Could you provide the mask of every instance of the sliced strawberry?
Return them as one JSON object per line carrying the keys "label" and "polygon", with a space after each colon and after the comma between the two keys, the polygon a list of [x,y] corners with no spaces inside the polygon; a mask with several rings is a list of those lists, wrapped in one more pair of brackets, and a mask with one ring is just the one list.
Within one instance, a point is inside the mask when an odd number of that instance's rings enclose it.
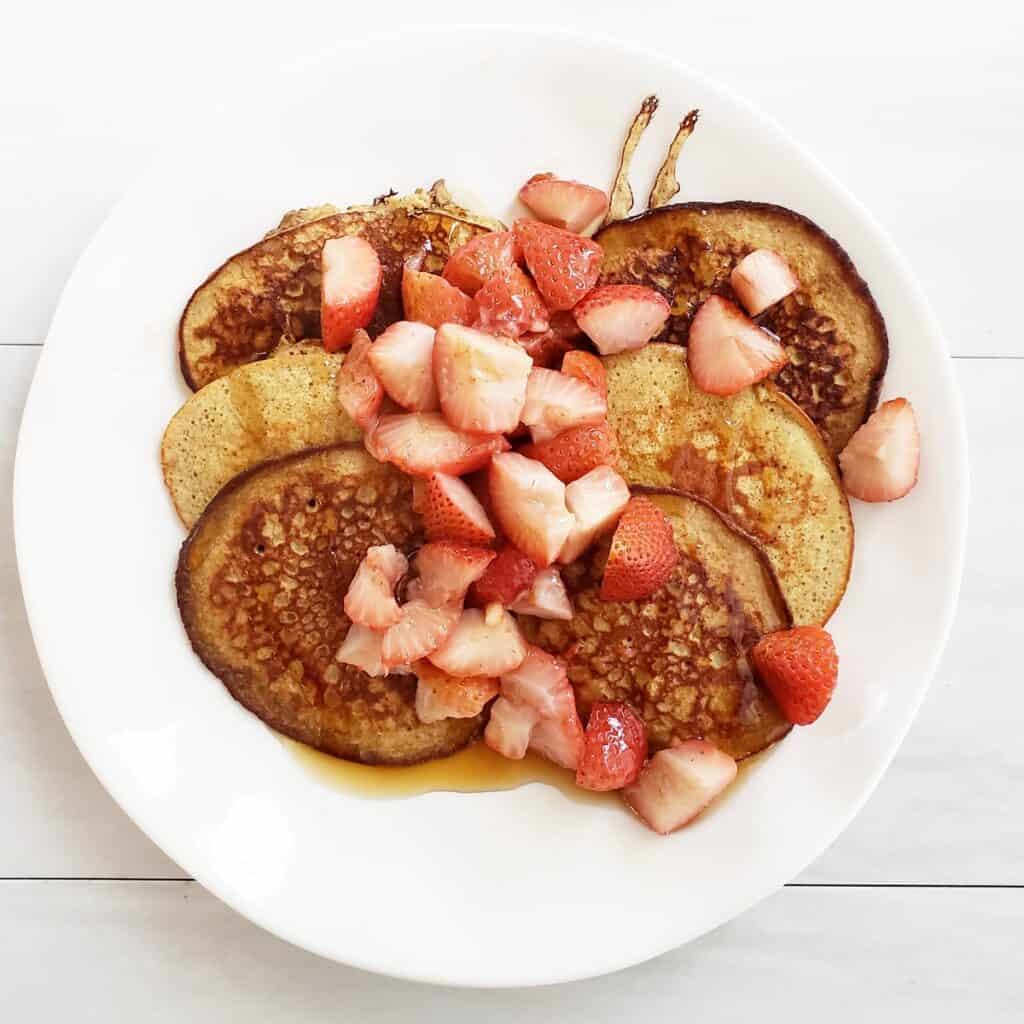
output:
{"label": "sliced strawberry", "polygon": [[484,612],[479,609],[472,608],[464,610],[455,627],[443,645],[429,655],[430,661],[439,668],[453,676],[499,676],[519,665],[525,656],[526,647],[514,618],[508,612],[500,611],[493,624],[486,621]]}
{"label": "sliced strawberry", "polygon": [[670,305],[660,293],[646,286],[614,284],[596,288],[574,308],[576,322],[604,356],[643,347],[663,329],[671,310]]}
{"label": "sliced strawberry", "polygon": [[585,733],[584,747],[577,770],[576,783],[583,788],[599,792],[619,789],[636,782],[647,756],[647,739],[645,723],[629,704],[607,702],[594,704],[591,709]]}
{"label": "sliced strawberry", "polygon": [[906,399],[898,398],[886,402],[856,431],[839,456],[844,486],[850,495],[868,502],[891,501],[905,496],[917,483],[920,459],[920,436],[914,408]]}
{"label": "sliced strawberry", "polygon": [[483,507],[466,483],[455,476],[435,472],[423,482],[417,481],[414,485],[414,508],[422,517],[426,535],[429,540],[450,540],[476,546],[489,544],[495,538],[495,532]]}
{"label": "sliced strawberry", "polygon": [[526,391],[526,399],[521,415],[522,422],[530,427],[534,441],[544,441],[575,426],[600,423],[606,419],[607,402],[595,389],[575,378],[549,369],[534,367],[530,373]]}
{"label": "sliced strawberry", "polygon": [[777,371],[789,360],[786,352],[774,336],[756,325],[732,303],[719,296],[711,296],[701,305],[690,326],[687,353],[688,366],[696,386],[707,393],[719,396],[731,395]]}
{"label": "sliced strawberry", "polygon": [[394,595],[394,587],[409,566],[406,559],[392,544],[368,548],[351,582],[343,602],[345,614],[354,622],[374,629],[385,630],[400,620],[400,610]]}
{"label": "sliced strawberry", "polygon": [[380,418],[367,436],[366,443],[371,455],[381,461],[390,462],[406,473],[418,476],[429,476],[436,473],[455,475],[471,472],[486,465],[494,454],[509,449],[509,443],[499,434],[486,434],[466,432],[452,428],[439,413],[390,414]]}
{"label": "sliced strawberry", "polygon": [[525,402],[527,383],[532,367],[530,358],[515,342],[466,327],[446,323],[437,331],[433,359],[434,373],[442,410],[447,421],[456,429],[490,433],[511,431],[518,425]]}
{"label": "sliced strawberry", "polygon": [[600,597],[603,601],[620,601],[637,600],[650,595],[662,587],[671,576],[680,558],[671,524],[663,512],[648,498],[635,497],[630,499],[621,516],[615,531],[603,576]]}
{"label": "sliced strawberry", "polygon": [[522,594],[530,588],[538,572],[536,564],[527,556],[511,545],[505,545],[472,588],[472,598],[483,606],[496,601],[506,606],[510,605]]}
{"label": "sliced strawberry", "polygon": [[425,324],[411,321],[400,321],[391,325],[377,338],[369,352],[369,359],[376,374],[390,398],[405,408],[414,411],[430,411],[439,408],[432,368],[432,357],[434,341],[434,329]]}
{"label": "sliced strawberry", "polygon": [[612,427],[605,421],[601,423],[570,428],[545,441],[526,445],[519,449],[520,454],[541,462],[564,483],[570,483],[580,478],[599,466],[616,464],[618,454],[617,443]]}
{"label": "sliced strawberry", "polygon": [[798,725],[809,725],[817,719],[831,700],[838,676],[838,658],[831,634],[817,626],[802,626],[772,633],[762,638],[751,651],[751,659],[759,677],[771,692],[788,721]]}
{"label": "sliced strawberry", "polygon": [[614,527],[630,500],[630,492],[626,481],[611,467],[603,466],[595,469],[566,487],[566,504],[574,519],[573,527],[559,555],[559,562],[568,564],[574,561],[599,537]]}
{"label": "sliced strawberry", "polygon": [[527,645],[525,657],[518,667],[501,675],[500,686],[502,696],[518,704],[529,706],[542,718],[555,717],[562,713],[568,704],[574,705],[575,697],[567,676],[566,662],[533,645]]}
{"label": "sliced strawberry", "polygon": [[323,346],[329,352],[339,351],[349,345],[356,330],[365,327],[372,319],[378,300],[382,279],[382,265],[372,245],[357,235],[326,240],[321,257],[321,329]]}
{"label": "sliced strawberry", "polygon": [[624,798],[633,811],[654,831],[666,835],[691,821],[721,792],[733,781],[737,772],[736,761],[704,740],[689,740],[674,747],[657,752],[641,772],[638,780],[623,791]]}
{"label": "sliced strawberry", "polygon": [[382,661],[383,633],[354,622],[349,628],[336,656],[336,661],[354,666],[370,676],[379,677],[387,674],[387,670]]}
{"label": "sliced strawberry", "polygon": [[402,290],[403,309],[406,320],[419,322],[437,328],[443,323],[471,324],[476,316],[476,307],[473,299],[439,275],[423,272],[407,262],[403,269]]}
{"label": "sliced strawberry", "polygon": [[436,607],[463,600],[469,587],[484,574],[488,566],[495,558],[495,553],[489,550],[446,541],[430,542],[420,548],[414,561],[421,581],[420,595],[431,606]]}
{"label": "sliced strawberry", "polygon": [[548,313],[540,294],[531,281],[518,265],[513,264],[490,277],[476,293],[477,314],[476,327],[515,339],[527,332],[543,332],[549,329]]}
{"label": "sliced strawberry", "polygon": [[384,633],[381,652],[382,661],[385,666],[409,665],[433,653],[453,631],[460,615],[461,606],[458,602],[435,609],[422,599],[418,598],[406,602],[401,608],[401,619]]}
{"label": "sliced strawberry", "polygon": [[424,659],[413,666],[417,681],[415,704],[417,715],[422,722],[429,723],[449,718],[470,718],[480,713],[488,702],[498,695],[498,679],[491,677],[453,677],[440,670]]}
{"label": "sliced strawberry", "polygon": [[736,264],[730,275],[730,283],[740,301],[751,316],[756,316],[799,288],[800,282],[785,259],[774,250],[760,249],[750,253]]}
{"label": "sliced strawberry", "polygon": [[539,220],[574,233],[588,235],[596,229],[608,208],[608,197],[602,190],[576,181],[558,178],[548,172],[532,176],[519,191],[519,198]]}
{"label": "sliced strawberry", "polygon": [[521,252],[513,232],[507,230],[478,236],[457,249],[450,255],[443,272],[443,278],[467,294],[474,295],[490,277],[502,270],[514,266],[521,258]]}
{"label": "sliced strawberry", "polygon": [[554,763],[569,770],[576,771],[584,746],[584,732],[579,719],[574,698],[558,708],[556,716],[542,718],[535,726],[531,735],[530,748]]}
{"label": "sliced strawberry", "polygon": [[359,427],[366,430],[376,418],[384,396],[384,390],[368,357],[372,342],[364,330],[360,329],[353,336],[350,348],[338,373],[336,382],[338,401],[346,413]]}
{"label": "sliced strawberry", "polygon": [[573,608],[560,573],[556,567],[552,566],[538,571],[529,589],[519,595],[509,608],[513,613],[529,615],[543,619],[570,621],[573,617]]}
{"label": "sliced strawberry", "polygon": [[496,517],[504,533],[515,546],[541,567],[551,564],[559,553],[572,528],[573,520],[565,504],[565,485],[540,463],[514,453],[503,453],[492,460],[489,476],[489,487]]}
{"label": "sliced strawberry", "polygon": [[526,264],[541,294],[551,310],[567,310],[573,308],[595,285],[600,273],[603,251],[597,243],[568,231],[533,220],[518,220],[514,226],[515,236],[521,247]]}
{"label": "sliced strawberry", "polygon": [[491,749],[507,758],[518,760],[524,757],[529,746],[531,734],[538,720],[537,712],[533,708],[513,702],[500,695],[492,706],[489,719],[484,734],[484,742]]}
{"label": "sliced strawberry", "polygon": [[581,350],[573,350],[566,353],[561,366],[561,372],[565,375],[578,379],[587,384],[600,394],[602,398],[607,399],[607,374],[603,363],[600,358],[589,352]]}

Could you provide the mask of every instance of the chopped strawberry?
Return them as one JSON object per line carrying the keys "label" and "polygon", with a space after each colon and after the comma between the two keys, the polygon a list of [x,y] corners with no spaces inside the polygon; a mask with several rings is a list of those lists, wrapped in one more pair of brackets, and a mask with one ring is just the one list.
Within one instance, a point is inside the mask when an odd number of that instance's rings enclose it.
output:
{"label": "chopped strawberry", "polygon": [[504,269],[510,268],[521,260],[521,251],[512,231],[507,230],[480,235],[461,246],[450,255],[443,272],[443,278],[467,294],[474,295],[490,277]]}
{"label": "chopped strawberry", "polygon": [[515,342],[464,326],[445,324],[437,331],[433,359],[434,373],[443,414],[455,429],[489,433],[511,431],[518,425],[526,398],[527,383],[532,367],[530,358]]}
{"label": "chopped strawberry", "polygon": [[535,726],[531,735],[530,748],[554,763],[576,772],[584,746],[584,731],[579,719],[574,698],[560,707],[556,716],[542,718]]}
{"label": "chopped strawberry", "polygon": [[518,704],[529,706],[543,719],[560,715],[569,703],[574,706],[575,697],[567,676],[567,667],[565,661],[548,653],[536,646],[527,644],[524,658],[519,666],[501,675],[500,688],[502,696]]}
{"label": "chopped strawberry", "polygon": [[660,293],[648,287],[635,285],[612,284],[596,288],[574,308],[574,314],[578,324],[604,356],[643,347],[663,329],[672,308]]}
{"label": "chopped strawberry", "polygon": [[455,627],[442,646],[429,654],[430,661],[439,668],[453,676],[499,676],[519,665],[525,656],[526,647],[514,618],[507,612],[501,611],[493,624],[486,621],[484,612],[479,609],[472,608],[464,610]]}
{"label": "chopped strawberry", "polygon": [[526,445],[519,450],[522,455],[540,462],[565,483],[571,483],[602,465],[614,465],[617,460],[618,449],[615,435],[608,423],[604,422],[570,428],[545,441]]}
{"label": "chopped strawberry", "polygon": [[345,613],[353,622],[375,629],[384,630],[399,621],[400,611],[394,596],[394,587],[408,567],[407,559],[391,544],[369,548],[357,569],[345,596],[343,604]]}
{"label": "chopped strawberry", "polygon": [[567,310],[573,308],[594,287],[600,274],[603,252],[600,246],[591,240],[565,230],[532,220],[518,220],[514,226],[515,236],[521,247],[526,264],[550,310]]}
{"label": "chopped strawberry", "polygon": [[520,190],[519,198],[539,220],[571,232],[587,235],[595,231],[608,208],[608,197],[602,190],[573,180],[560,179],[549,173],[533,175]]}
{"label": "chopped strawberry", "polygon": [[844,486],[851,496],[870,502],[891,501],[905,496],[917,483],[920,458],[920,436],[914,408],[906,399],[898,398],[885,402],[857,430],[839,456]]}
{"label": "chopped strawberry", "polygon": [[390,398],[405,408],[414,411],[431,411],[440,408],[433,374],[434,329],[422,322],[400,321],[391,325],[376,339],[370,351],[369,358],[374,370]]}
{"label": "chopped strawberry", "polygon": [[680,558],[671,524],[663,512],[649,498],[635,497],[630,499],[620,518],[614,534],[601,586],[600,598],[605,601],[620,601],[637,600],[650,595],[662,587],[671,576]]}
{"label": "chopped strawberry", "polygon": [[529,746],[531,735],[539,717],[533,708],[513,702],[500,695],[492,706],[489,719],[484,734],[484,742],[491,749],[507,758],[518,760],[524,757]]}
{"label": "chopped strawberry", "polygon": [[561,366],[561,372],[565,375],[579,379],[590,386],[602,396],[600,397],[607,399],[607,374],[603,363],[600,358],[589,352],[581,350],[573,350],[566,353]]}
{"label": "chopped strawberry", "polygon": [[496,517],[504,533],[515,546],[541,567],[551,564],[559,553],[572,528],[573,520],[565,504],[565,485],[540,463],[515,453],[502,453],[492,460],[489,476],[489,487]]}
{"label": "chopped strawberry", "polygon": [[442,277],[415,269],[408,262],[403,269],[402,288],[403,307],[406,320],[419,322],[437,328],[443,323],[471,324],[475,319],[476,311],[474,300]]}
{"label": "chopped strawberry", "polygon": [[477,318],[475,325],[484,330],[514,338],[528,332],[543,332],[549,329],[548,312],[537,289],[518,265],[514,264],[491,276],[476,294]]}
{"label": "chopped strawberry", "polygon": [[378,300],[382,279],[382,265],[372,245],[358,235],[328,239],[323,246],[321,260],[321,329],[323,346],[329,352],[335,352],[349,345],[356,330],[365,327],[372,319]]}
{"label": "chopped strawberry", "polygon": [[534,441],[544,441],[575,426],[600,423],[606,419],[607,402],[595,389],[577,379],[553,370],[534,367],[529,376],[526,392],[526,399],[521,415],[522,422],[530,427]]}
{"label": "chopped strawberry", "polygon": [[630,492],[626,481],[611,467],[601,466],[566,486],[566,504],[574,519],[573,527],[559,555],[559,562],[568,564],[576,560],[597,538],[614,527],[630,500]]}
{"label": "chopped strawberry", "polygon": [[585,733],[584,749],[578,765],[576,783],[583,788],[599,792],[620,789],[636,782],[647,756],[647,735],[644,721],[629,704],[607,702],[594,704],[591,709]]}
{"label": "chopped strawberry", "polygon": [[495,538],[495,532],[483,507],[466,483],[455,476],[435,472],[424,481],[416,481],[414,485],[414,508],[422,517],[426,535],[429,540],[440,540],[445,539],[477,546],[489,544]]}
{"label": "chopped strawberry", "polygon": [[420,597],[406,602],[401,608],[401,619],[383,634],[381,654],[384,666],[409,665],[433,653],[453,631],[459,619],[461,606],[458,602],[435,609]]}
{"label": "chopped strawberry", "polygon": [[353,666],[373,677],[379,677],[387,674],[387,670],[382,661],[382,653],[383,633],[357,623],[352,623],[336,655],[336,661]]}
{"label": "chopped strawberry", "polygon": [[737,263],[730,275],[730,283],[740,301],[751,316],[756,316],[799,288],[800,282],[784,258],[774,250],[759,249],[750,253]]}
{"label": "chopped strawberry", "polygon": [[344,411],[359,427],[366,430],[376,418],[384,396],[384,389],[375,372],[368,356],[372,343],[365,331],[360,328],[353,336],[350,348],[338,373],[336,382],[338,401]]}
{"label": "chopped strawberry", "polygon": [[449,718],[470,718],[480,713],[488,702],[498,695],[498,679],[491,677],[453,677],[440,670],[424,659],[413,666],[417,681],[415,704],[417,715],[422,722],[429,723]]}
{"label": "chopped strawberry", "polygon": [[556,567],[550,566],[537,572],[533,582],[527,591],[519,595],[509,608],[513,613],[529,615],[543,619],[570,621],[573,617],[573,608],[560,573]]}
{"label": "chopped strawberry", "polygon": [[786,351],[772,334],[756,325],[732,303],[719,296],[711,296],[701,305],[690,326],[687,353],[688,366],[696,386],[707,393],[719,396],[731,395],[777,371],[789,360]]}
{"label": "chopped strawberry", "polygon": [[838,658],[831,634],[817,626],[802,626],[775,632],[763,637],[751,651],[751,658],[758,675],[773,695],[787,719],[796,725],[809,725],[817,719],[831,700],[838,676]]}
{"label": "chopped strawberry", "polygon": [[553,329],[537,334],[526,334],[517,339],[522,348],[526,351],[535,366],[546,368],[554,368],[561,362],[562,358],[571,348],[572,342]]}
{"label": "chopped strawberry", "polygon": [[536,564],[527,556],[511,545],[506,545],[488,566],[479,580],[472,586],[472,599],[484,605],[497,602],[507,606],[513,603],[515,599],[529,589],[538,572]]}
{"label": "chopped strawberry", "polygon": [[484,574],[488,566],[496,557],[493,551],[446,541],[428,543],[419,549],[414,562],[421,581],[420,596],[431,606],[436,607],[463,600],[469,587]]}
{"label": "chopped strawberry", "polygon": [[704,740],[689,740],[673,747],[657,752],[642,771],[636,782],[624,789],[623,795],[628,805],[653,831],[663,835],[678,829],[696,817],[721,792],[733,781],[737,772],[736,761]]}
{"label": "chopped strawberry", "polygon": [[436,473],[459,475],[481,468],[489,462],[493,454],[508,450],[508,442],[499,434],[470,433],[452,428],[439,413],[428,412],[387,415],[380,418],[367,436],[367,448],[374,457],[393,464],[406,473],[418,476],[429,476]]}

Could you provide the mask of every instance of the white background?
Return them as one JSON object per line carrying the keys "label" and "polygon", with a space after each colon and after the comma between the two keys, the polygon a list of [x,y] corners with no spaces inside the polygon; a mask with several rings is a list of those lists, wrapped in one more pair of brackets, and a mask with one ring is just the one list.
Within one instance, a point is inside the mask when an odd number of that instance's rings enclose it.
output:
{"label": "white background", "polygon": [[[744,1015],[841,1022],[877,1018],[1016,1020],[1024,1011],[1024,983],[1019,970],[1024,927],[1024,675],[1018,651],[1024,635],[1024,559],[1020,544],[1024,363],[1018,283],[1024,215],[1024,17],[1021,6],[978,1],[949,16],[937,5],[776,1],[769,4],[559,3],[522,1],[487,18],[480,4],[349,6],[343,3],[34,4],[4,15],[0,60],[0,491],[0,990],[9,1019],[321,1021],[494,1020],[739,1019]],[[66,736],[39,672],[19,596],[7,497],[21,408],[56,299],[77,255],[125,187],[163,145],[187,146],[188,124],[225,99],[236,102],[269,74],[286,81],[319,46],[385,27],[437,22],[443,20],[547,23],[623,38],[667,53],[722,81],[772,114],[871,209],[910,258],[944,326],[968,413],[972,482],[968,555],[961,603],[951,642],[923,711],[882,785],[854,824],[795,884],[693,946],[607,979],[529,992],[470,993],[396,983],[320,961],[256,930],[206,895],[143,837],[102,791]],[[67,495],[70,529],[76,503],[89,496]],[[424,75],[444,73],[424,55]],[[324,131],[339,130],[325,109]],[[366,117],[375,116],[368,82]],[[510,125],[525,141],[529,125]]]}

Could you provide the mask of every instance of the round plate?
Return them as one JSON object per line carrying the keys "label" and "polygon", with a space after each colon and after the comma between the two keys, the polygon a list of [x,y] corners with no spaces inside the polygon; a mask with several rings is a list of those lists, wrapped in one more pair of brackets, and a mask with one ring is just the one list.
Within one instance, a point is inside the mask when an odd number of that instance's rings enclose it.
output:
{"label": "round plate", "polygon": [[[823,851],[862,805],[893,756],[924,694],[945,640],[960,577],[967,490],[964,424],[943,338],[909,269],[868,214],[773,124],[723,90],[675,63],[609,42],[548,33],[449,29],[360,41],[266,84],[266,98],[248,88],[209,125],[177,143],[118,205],[82,257],[60,301],[32,388],[18,446],[15,499],[18,558],[33,635],[56,703],[84,757],[119,804],[166,853],[234,909],[287,940],[345,963],[405,978],[473,986],[529,985],[593,976],[642,961],[714,928],[777,889]],[[842,242],[869,283],[887,320],[893,353],[882,397],[907,394],[917,407],[923,440],[921,482],[908,498],[890,506],[856,505],[857,555],[847,597],[831,625],[842,657],[842,678],[832,705],[814,727],[795,731],[694,825],[666,839],[651,834],[610,799],[605,804],[577,803],[543,784],[488,794],[433,794],[400,801],[361,798],[319,781],[260,722],[236,704],[190,651],[175,605],[172,575],[183,534],[162,484],[157,449],[164,426],[188,394],[177,367],[176,323],[190,292],[213,267],[272,227],[285,209],[327,201],[343,205],[447,178],[457,197],[504,217],[520,182],[543,168],[600,184],[611,182],[623,133],[642,97],[653,91],[663,103],[638,155],[633,181],[641,201],[680,116],[701,107],[701,124],[681,156],[682,199],[771,201],[801,210]]]}

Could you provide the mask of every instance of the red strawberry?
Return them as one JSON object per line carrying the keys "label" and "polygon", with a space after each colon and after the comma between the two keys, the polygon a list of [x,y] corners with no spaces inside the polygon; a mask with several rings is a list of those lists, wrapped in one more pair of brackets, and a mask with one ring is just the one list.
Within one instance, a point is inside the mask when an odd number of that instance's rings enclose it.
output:
{"label": "red strawberry", "polygon": [[771,692],[788,720],[796,725],[809,725],[819,717],[831,699],[838,677],[838,659],[833,640],[828,632],[817,626],[801,626],[765,635],[751,651],[751,657],[758,676]]}
{"label": "red strawberry", "polygon": [[530,357],[534,365],[543,368],[551,368],[556,367],[570,348],[572,343],[552,328],[542,333],[522,335],[517,341]]}
{"label": "red strawberry", "polygon": [[489,624],[482,610],[471,608],[465,610],[443,645],[428,655],[430,661],[444,672],[454,676],[498,676],[518,666],[525,656],[526,647],[514,618],[502,609],[493,624]]}
{"label": "red strawberry", "polygon": [[613,284],[596,288],[574,308],[576,322],[604,356],[643,347],[663,329],[672,308],[662,295],[653,289],[644,286]]}
{"label": "red strawberry", "polygon": [[602,190],[572,180],[560,179],[549,173],[533,175],[520,190],[519,198],[539,220],[574,233],[589,234],[595,230],[608,209],[608,197]]}
{"label": "red strawberry", "polygon": [[351,341],[355,331],[366,326],[372,318],[377,305],[382,279],[381,263],[372,245],[360,236],[348,236],[326,240],[321,258],[322,283],[321,326],[323,347],[330,353],[346,347]]}
{"label": "red strawberry", "polygon": [[839,457],[844,486],[850,495],[868,502],[891,501],[905,496],[917,483],[920,458],[920,435],[913,407],[906,399],[898,398],[884,403],[854,434]]}
{"label": "red strawberry", "polygon": [[366,444],[371,454],[380,461],[390,462],[406,473],[419,476],[429,476],[435,473],[458,475],[478,469],[487,464],[494,453],[508,450],[508,442],[499,434],[470,433],[454,429],[437,412],[390,415],[381,417],[367,435]]}
{"label": "red strawberry", "polygon": [[416,481],[414,485],[414,508],[422,517],[426,535],[429,540],[447,539],[471,545],[487,545],[495,538],[495,532],[483,507],[466,483],[455,476],[435,472],[424,481]]}
{"label": "red strawberry", "polygon": [[460,247],[450,255],[443,272],[443,277],[453,285],[470,295],[474,295],[490,277],[502,270],[514,266],[521,258],[521,253],[513,232],[507,230],[478,236]]}
{"label": "red strawberry", "polygon": [[447,541],[426,543],[417,553],[415,563],[421,583],[419,594],[429,605],[436,607],[463,600],[471,584],[480,579],[489,565],[495,558],[495,552],[481,548],[468,546]]}
{"label": "red strawberry", "polygon": [[630,499],[620,518],[614,534],[601,586],[600,598],[605,601],[624,601],[641,599],[660,589],[669,579],[678,563],[679,557],[672,526],[663,512],[648,498],[635,497]]}
{"label": "red strawberry", "polygon": [[386,629],[400,620],[400,609],[394,597],[394,587],[408,567],[407,559],[391,544],[369,548],[357,569],[345,596],[343,604],[345,613],[353,622],[378,630]]}
{"label": "red strawberry", "polygon": [[435,609],[421,599],[413,599],[402,605],[400,620],[383,634],[381,654],[384,666],[409,665],[433,653],[453,631],[459,619],[461,608],[458,602]]}
{"label": "red strawberry", "polygon": [[594,287],[600,273],[603,251],[597,243],[574,233],[536,221],[520,220],[514,224],[515,235],[521,247],[526,264],[549,308],[553,310],[567,310],[572,308]]}
{"label": "red strawberry", "polygon": [[636,782],[647,756],[647,742],[646,727],[642,718],[628,704],[607,702],[594,704],[591,709],[585,734],[584,748],[578,764],[576,783],[583,788],[599,792],[619,789]]}
{"label": "red strawberry", "polygon": [[336,656],[336,661],[353,666],[373,677],[379,677],[387,674],[387,670],[382,661],[382,646],[384,633],[354,622],[349,628]]}
{"label": "red strawberry", "polygon": [[756,325],[732,303],[719,296],[711,296],[701,305],[690,326],[687,351],[688,366],[696,386],[707,393],[719,396],[731,395],[777,371],[789,360],[786,352],[774,336]]}
{"label": "red strawberry", "polygon": [[475,302],[471,298],[440,276],[417,270],[407,263],[403,270],[402,289],[403,308],[406,320],[421,322],[437,329],[442,323],[471,324],[476,316]]}
{"label": "red strawberry", "polygon": [[534,441],[544,441],[575,426],[600,423],[606,419],[607,401],[593,388],[577,379],[549,369],[534,367],[529,376],[526,392],[526,400],[521,413],[522,422],[530,427]]}
{"label": "red strawberry", "polygon": [[503,453],[492,459],[489,477],[489,486],[495,514],[504,533],[515,546],[541,567],[551,564],[559,553],[573,525],[572,517],[565,505],[565,485],[540,463],[514,453]]}
{"label": "red strawberry", "polygon": [[510,545],[506,545],[488,566],[478,581],[472,586],[472,598],[483,606],[496,601],[508,607],[515,599],[529,589],[538,572],[536,564],[527,556]]}
{"label": "red strawberry", "polygon": [[573,608],[560,573],[556,567],[552,566],[538,571],[529,589],[519,595],[509,608],[513,613],[528,615],[544,619],[570,621],[573,617]]}
{"label": "red strawberry", "polygon": [[576,772],[584,746],[584,732],[578,716],[574,698],[561,706],[555,716],[542,718],[533,729],[530,741],[530,748],[554,763]]}
{"label": "red strawberry", "polygon": [[517,704],[529,706],[543,719],[560,715],[569,704],[575,706],[575,696],[567,676],[566,662],[533,645],[527,645],[525,656],[519,666],[501,676],[500,689],[503,697]]}
{"label": "red strawberry", "polygon": [[515,342],[464,326],[445,324],[437,331],[433,359],[434,373],[443,413],[448,422],[457,429],[477,432],[498,433],[513,430],[518,425],[525,402],[527,383],[533,365],[528,356]]}
{"label": "red strawberry", "polygon": [[433,374],[434,329],[422,322],[400,321],[388,327],[375,341],[370,351],[369,358],[374,370],[390,398],[405,408],[414,411],[431,411],[440,408]]}
{"label": "red strawberry", "polygon": [[704,740],[689,740],[672,747],[657,752],[641,772],[638,780],[624,790],[623,795],[628,805],[653,831],[663,835],[678,829],[693,819],[723,790],[733,781],[737,772],[736,761]]}
{"label": "red strawberry", "polygon": [[630,501],[630,491],[626,482],[612,467],[600,466],[566,487],[566,504],[574,519],[573,527],[559,555],[559,562],[568,564],[576,560],[597,538],[613,528]]}
{"label": "red strawberry", "polygon": [[433,666],[429,661],[424,660],[416,663],[412,668],[418,680],[415,703],[417,715],[422,722],[429,723],[449,718],[467,718],[477,716],[488,702],[498,695],[498,682],[496,678],[483,676],[462,678],[450,676]]}
{"label": "red strawberry", "polygon": [[477,315],[476,325],[484,330],[514,338],[528,332],[545,332],[549,326],[548,314],[540,294],[527,276],[517,265],[513,264],[490,277],[476,293]]}
{"label": "red strawberry", "polygon": [[565,375],[579,379],[590,386],[602,396],[600,397],[607,399],[607,374],[603,363],[600,358],[588,352],[581,350],[573,350],[566,353],[561,366],[561,372]]}
{"label": "red strawberry", "polygon": [[574,427],[560,433],[548,440],[523,446],[519,451],[523,455],[541,462],[557,477],[565,483],[570,483],[585,475],[598,466],[615,464],[617,460],[617,442],[612,428],[605,421],[597,424]]}
{"label": "red strawberry", "polygon": [[736,264],[730,275],[730,283],[738,298],[751,316],[756,316],[799,288],[800,282],[784,258],[774,250],[760,249],[750,253]]}
{"label": "red strawberry", "polygon": [[351,346],[338,373],[336,384],[339,403],[349,417],[365,431],[375,419],[384,397],[384,389],[373,368],[368,356],[372,343],[365,331],[360,329],[353,336]]}
{"label": "red strawberry", "polygon": [[492,706],[489,719],[484,734],[484,742],[491,749],[509,759],[523,759],[528,748],[532,731],[538,719],[537,712],[528,706],[517,704],[500,695]]}

